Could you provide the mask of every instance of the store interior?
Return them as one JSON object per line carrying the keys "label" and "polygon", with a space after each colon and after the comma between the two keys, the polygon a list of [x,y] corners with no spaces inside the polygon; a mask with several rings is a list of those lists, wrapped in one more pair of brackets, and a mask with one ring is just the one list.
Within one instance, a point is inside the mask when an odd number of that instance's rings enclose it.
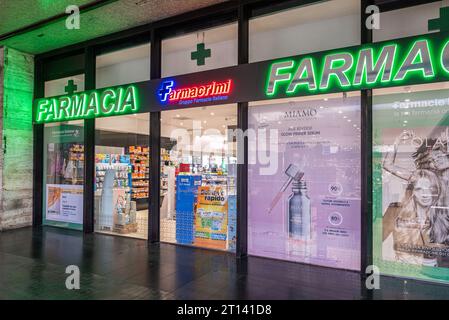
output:
{"label": "store interior", "polygon": [[[237,126],[237,110],[235,105],[214,106],[161,112],[161,241],[224,250],[235,250],[236,216],[235,201],[236,193],[236,142],[227,137],[228,130]],[[95,232],[145,239],[148,239],[149,199],[150,194],[149,173],[150,150],[148,145],[150,126],[149,113],[96,119],[95,176]],[[205,195],[202,203],[198,194],[201,190],[221,195],[213,201]],[[183,182],[193,182],[190,186]]]}
{"label": "store interior", "polygon": [[145,239],[147,238],[149,182],[149,149],[148,145],[149,121],[149,114],[140,114],[98,119],[96,120],[95,147],[95,185],[94,189],[95,199],[95,231],[105,233],[109,233]]}
{"label": "store interior", "polygon": [[163,161],[161,177],[162,189],[165,194],[162,200],[160,213],[161,219],[161,241],[221,250],[234,251],[236,239],[236,142],[228,136],[229,130],[237,127],[237,110],[236,105],[224,105],[162,112],[161,127],[162,137],[167,138],[173,143],[173,148],[163,148],[161,154]]}

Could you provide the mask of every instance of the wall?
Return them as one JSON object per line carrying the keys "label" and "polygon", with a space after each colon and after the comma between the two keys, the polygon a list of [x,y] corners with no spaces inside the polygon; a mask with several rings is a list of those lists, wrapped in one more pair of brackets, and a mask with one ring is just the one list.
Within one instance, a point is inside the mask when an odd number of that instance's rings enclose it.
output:
{"label": "wall", "polygon": [[1,131],[0,150],[0,231],[32,225],[32,204],[33,144],[32,121],[32,109],[34,74],[34,61],[32,56],[5,47],[0,49],[0,127]]}

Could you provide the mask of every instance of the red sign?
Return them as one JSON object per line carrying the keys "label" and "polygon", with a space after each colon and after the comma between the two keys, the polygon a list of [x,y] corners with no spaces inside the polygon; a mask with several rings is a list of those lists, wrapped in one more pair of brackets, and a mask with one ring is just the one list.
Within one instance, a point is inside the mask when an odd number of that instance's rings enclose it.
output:
{"label": "red sign", "polygon": [[231,92],[232,88],[232,80],[228,80],[223,82],[213,82],[209,84],[205,85],[195,86],[177,89],[173,89],[170,91],[168,100],[171,102],[201,98],[205,98],[217,96],[223,96],[227,95]]}

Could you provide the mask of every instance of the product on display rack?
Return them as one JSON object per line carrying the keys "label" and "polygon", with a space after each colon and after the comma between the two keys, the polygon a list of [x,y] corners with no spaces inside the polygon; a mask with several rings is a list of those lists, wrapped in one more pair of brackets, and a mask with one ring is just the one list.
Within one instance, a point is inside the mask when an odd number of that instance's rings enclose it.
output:
{"label": "product on display rack", "polygon": [[129,152],[132,168],[132,199],[137,200],[144,199],[148,200],[149,196],[149,148],[144,146],[129,146]]}
{"label": "product on display rack", "polygon": [[123,234],[129,233],[137,231],[136,214],[136,206],[131,200],[131,187],[130,182],[131,168],[130,156],[122,154],[105,154],[97,153],[96,158],[95,193],[99,201],[98,205],[97,228],[101,231],[111,231]]}

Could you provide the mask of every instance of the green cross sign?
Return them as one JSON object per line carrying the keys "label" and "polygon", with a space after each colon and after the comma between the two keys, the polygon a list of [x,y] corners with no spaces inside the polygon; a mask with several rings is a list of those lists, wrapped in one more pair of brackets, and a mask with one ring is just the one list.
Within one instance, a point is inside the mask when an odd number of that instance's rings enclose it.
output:
{"label": "green cross sign", "polygon": [[73,80],[69,80],[66,87],[65,88],[65,92],[70,95],[71,95],[77,90],[77,86],[74,82]]}
{"label": "green cross sign", "polygon": [[439,30],[441,32],[445,32],[449,31],[449,7],[444,7],[440,8],[440,17],[435,19],[432,19],[428,21],[428,30],[431,31],[435,31]]}
{"label": "green cross sign", "polygon": [[204,43],[201,43],[197,44],[197,51],[192,52],[191,55],[191,60],[196,60],[197,62],[197,66],[205,65],[205,59],[211,57],[211,49],[205,49],[205,45]]}

